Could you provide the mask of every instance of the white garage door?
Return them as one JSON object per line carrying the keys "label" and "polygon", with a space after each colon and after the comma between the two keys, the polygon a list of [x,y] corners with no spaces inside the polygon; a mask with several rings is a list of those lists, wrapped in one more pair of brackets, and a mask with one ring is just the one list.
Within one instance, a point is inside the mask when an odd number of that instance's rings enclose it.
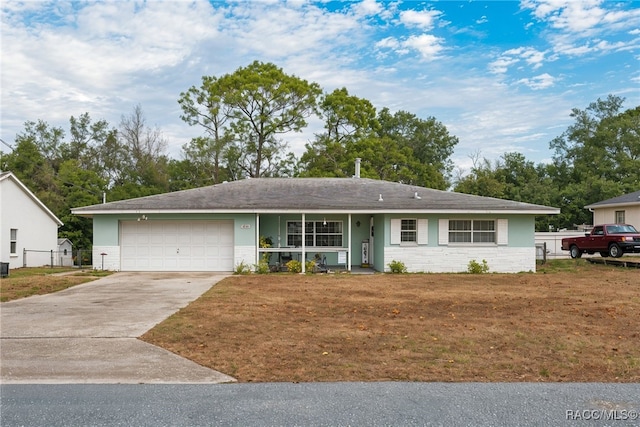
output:
{"label": "white garage door", "polygon": [[126,271],[233,271],[234,252],[233,231],[233,221],[157,221],[149,220],[147,221],[121,221],[121,270]]}

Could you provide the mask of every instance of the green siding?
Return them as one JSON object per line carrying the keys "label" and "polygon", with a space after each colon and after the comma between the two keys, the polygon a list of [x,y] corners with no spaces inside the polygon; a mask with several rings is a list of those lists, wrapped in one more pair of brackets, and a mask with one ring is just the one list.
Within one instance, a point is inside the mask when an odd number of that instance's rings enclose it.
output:
{"label": "green siding", "polygon": [[521,215],[519,216],[512,216],[508,217],[509,223],[509,240],[508,247],[535,247],[535,216],[531,215]]}
{"label": "green siding", "polygon": [[93,219],[93,246],[119,246],[119,217],[108,215],[96,215]]}

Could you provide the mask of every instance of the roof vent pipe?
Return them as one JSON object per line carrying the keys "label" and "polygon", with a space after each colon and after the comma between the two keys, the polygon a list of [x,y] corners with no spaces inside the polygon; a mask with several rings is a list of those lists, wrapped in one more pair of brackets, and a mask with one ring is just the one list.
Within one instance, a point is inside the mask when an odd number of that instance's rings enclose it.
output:
{"label": "roof vent pipe", "polygon": [[360,178],[360,172],[361,158],[356,158],[355,161],[355,173],[354,177],[356,178]]}

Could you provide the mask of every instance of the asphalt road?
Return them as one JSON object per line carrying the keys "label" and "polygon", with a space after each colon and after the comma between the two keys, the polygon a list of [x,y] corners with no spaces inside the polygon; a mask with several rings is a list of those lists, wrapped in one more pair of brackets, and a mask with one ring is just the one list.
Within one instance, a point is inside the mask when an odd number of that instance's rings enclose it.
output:
{"label": "asphalt road", "polygon": [[268,426],[530,426],[640,426],[640,384],[599,384],[577,383],[564,384],[516,383],[390,383],[310,383],[216,384],[179,385],[173,384],[38,385],[13,384],[0,386],[1,402],[0,424],[4,427],[25,426]]}

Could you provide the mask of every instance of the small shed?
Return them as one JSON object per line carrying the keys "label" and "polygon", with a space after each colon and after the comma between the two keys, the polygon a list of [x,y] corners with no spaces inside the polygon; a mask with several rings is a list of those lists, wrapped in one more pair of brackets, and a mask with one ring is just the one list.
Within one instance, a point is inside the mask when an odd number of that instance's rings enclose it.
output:
{"label": "small shed", "polygon": [[57,242],[58,245],[57,250],[57,255],[56,260],[59,266],[70,267],[74,265],[73,258],[73,244],[69,239],[65,238],[59,238]]}

